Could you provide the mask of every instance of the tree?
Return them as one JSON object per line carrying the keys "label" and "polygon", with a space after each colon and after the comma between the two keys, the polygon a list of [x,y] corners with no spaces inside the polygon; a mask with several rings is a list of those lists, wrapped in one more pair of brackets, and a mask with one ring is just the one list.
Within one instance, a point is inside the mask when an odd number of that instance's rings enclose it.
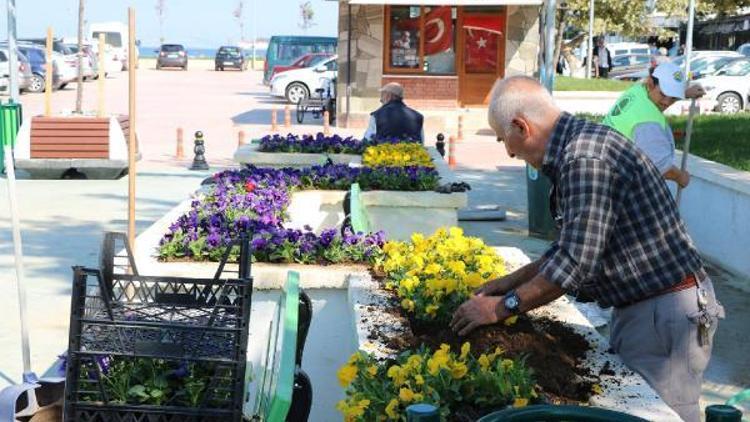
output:
{"label": "tree", "polygon": [[84,21],[84,0],[79,0],[78,26],[77,37],[77,45],[78,49],[77,56],[77,62],[78,70],[77,68],[76,105],[76,114],[82,114],[83,79],[82,69],[83,67],[83,43]]}
{"label": "tree", "polygon": [[244,23],[243,19],[244,5],[244,0],[240,0],[237,6],[233,12],[233,16],[238,22],[240,30],[240,41],[244,41]]}
{"label": "tree", "polygon": [[[594,34],[601,34],[612,32],[627,36],[638,36],[651,35],[670,36],[675,35],[666,29],[657,29],[649,27],[649,15],[654,11],[663,13],[670,17],[680,17],[687,18],[688,0],[661,0],[655,1],[655,10],[650,8],[645,0],[621,0],[617,1],[603,0],[595,0]],[[563,0],[558,3],[557,20],[556,24],[555,63],[566,49],[571,50],[587,39],[589,19],[589,0]],[[741,8],[750,6],[750,0],[715,0],[713,1],[697,1],[696,18],[713,14],[733,14],[738,12]],[[573,39],[569,42],[564,44],[564,37],[567,33]]]}
{"label": "tree", "polygon": [[158,17],[159,23],[160,44],[164,44],[165,39],[163,30],[166,8],[166,0],[157,0],[155,8],[156,8]]}
{"label": "tree", "polygon": [[315,25],[313,21],[314,17],[314,11],[312,5],[310,1],[305,1],[300,3],[299,10],[300,8],[300,21],[299,26],[305,33],[311,27]]}

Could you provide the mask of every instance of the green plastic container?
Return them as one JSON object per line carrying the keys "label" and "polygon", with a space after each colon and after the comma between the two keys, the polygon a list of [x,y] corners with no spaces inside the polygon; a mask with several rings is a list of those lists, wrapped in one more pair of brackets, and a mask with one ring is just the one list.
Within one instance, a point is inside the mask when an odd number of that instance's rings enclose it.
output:
{"label": "green plastic container", "polygon": [[527,164],[526,170],[527,192],[528,222],[528,227],[530,235],[545,239],[555,239],[558,233],[551,214],[549,204],[549,195],[552,185],[549,179],[540,172]]}
{"label": "green plastic container", "polygon": [[407,422],[440,422],[440,417],[439,410],[436,406],[429,404],[414,404],[406,407],[407,418]]}
{"label": "green plastic container", "polygon": [[5,147],[10,146],[11,150],[15,147],[16,137],[22,121],[22,109],[21,104],[15,103],[10,100],[5,104],[0,104],[0,147],[0,173],[5,173]]}
{"label": "green plastic container", "polygon": [[521,408],[513,408],[493,413],[485,416],[478,420],[478,422],[561,422],[646,422],[646,420],[641,418],[623,413],[595,407],[587,407],[567,405],[560,406],[546,405],[534,405]]}

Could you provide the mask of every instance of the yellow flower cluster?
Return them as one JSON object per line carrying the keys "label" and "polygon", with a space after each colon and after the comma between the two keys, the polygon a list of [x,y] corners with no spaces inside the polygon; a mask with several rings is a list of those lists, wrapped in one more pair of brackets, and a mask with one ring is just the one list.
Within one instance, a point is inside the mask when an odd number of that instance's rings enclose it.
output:
{"label": "yellow flower cluster", "polygon": [[447,230],[443,228],[439,229],[431,236],[426,238],[418,233],[413,234],[410,242],[389,241],[384,246],[385,259],[382,264],[382,269],[387,275],[387,287],[394,289],[401,300],[401,308],[414,313],[418,319],[432,319],[447,322],[454,311],[474,290],[490,280],[504,275],[507,271],[503,260],[479,238],[464,236],[462,229],[454,226]]}
{"label": "yellow flower cluster", "polygon": [[398,144],[385,144],[367,147],[363,153],[362,164],[369,167],[387,166],[391,167],[410,166],[416,166],[435,167],[427,150],[421,145],[417,143],[400,143]]}
{"label": "yellow flower cluster", "polygon": [[360,352],[353,355],[339,371],[339,379],[346,388],[347,398],[337,403],[337,409],[342,412],[346,421],[376,421],[402,420],[406,407],[414,403],[431,403],[440,407],[442,412],[449,412],[456,405],[473,404],[505,406],[511,404],[516,407],[524,406],[537,396],[531,376],[522,361],[503,358],[503,350],[497,347],[494,352],[481,354],[478,359],[471,355],[471,345],[464,342],[458,354],[451,351],[451,346],[443,344],[433,352],[422,349],[417,352],[406,352],[398,357],[395,362],[378,362],[372,357]]}

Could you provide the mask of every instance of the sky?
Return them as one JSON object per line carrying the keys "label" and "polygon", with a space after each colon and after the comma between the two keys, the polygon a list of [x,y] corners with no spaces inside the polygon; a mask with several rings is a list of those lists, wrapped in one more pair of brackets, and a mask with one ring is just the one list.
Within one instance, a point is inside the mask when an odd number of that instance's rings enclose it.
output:
{"label": "sky", "polygon": [[[165,42],[181,43],[192,48],[212,48],[224,44],[236,43],[240,38],[239,24],[233,13],[240,0],[166,0],[166,10],[164,20],[164,29]],[[17,33],[19,37],[44,37],[48,26],[52,26],[56,36],[75,36],[77,32],[78,0],[16,0],[17,18]],[[274,35],[302,35],[306,33],[298,26],[300,0],[244,0],[244,33],[247,40],[252,40],[253,26],[257,21],[257,34],[259,38]],[[134,6],[136,14],[136,33],[143,46],[159,46],[159,21],[156,9],[157,0],[85,0],[85,13],[87,22],[101,22],[120,21],[127,24],[127,7]],[[307,30],[307,35],[337,36],[338,1],[310,0],[315,13],[313,21],[315,25]],[[7,39],[7,9],[5,0],[0,0],[0,39]],[[254,7],[257,11],[255,18],[251,15]]]}

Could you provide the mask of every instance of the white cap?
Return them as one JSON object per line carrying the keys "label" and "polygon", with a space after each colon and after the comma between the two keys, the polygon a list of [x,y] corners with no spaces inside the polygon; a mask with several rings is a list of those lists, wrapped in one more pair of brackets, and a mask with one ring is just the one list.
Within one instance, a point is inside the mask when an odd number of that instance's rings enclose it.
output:
{"label": "white cap", "polygon": [[681,68],[672,62],[666,62],[658,65],[654,70],[652,76],[658,79],[659,88],[663,94],[667,96],[681,99],[685,99],[685,81],[684,74]]}

